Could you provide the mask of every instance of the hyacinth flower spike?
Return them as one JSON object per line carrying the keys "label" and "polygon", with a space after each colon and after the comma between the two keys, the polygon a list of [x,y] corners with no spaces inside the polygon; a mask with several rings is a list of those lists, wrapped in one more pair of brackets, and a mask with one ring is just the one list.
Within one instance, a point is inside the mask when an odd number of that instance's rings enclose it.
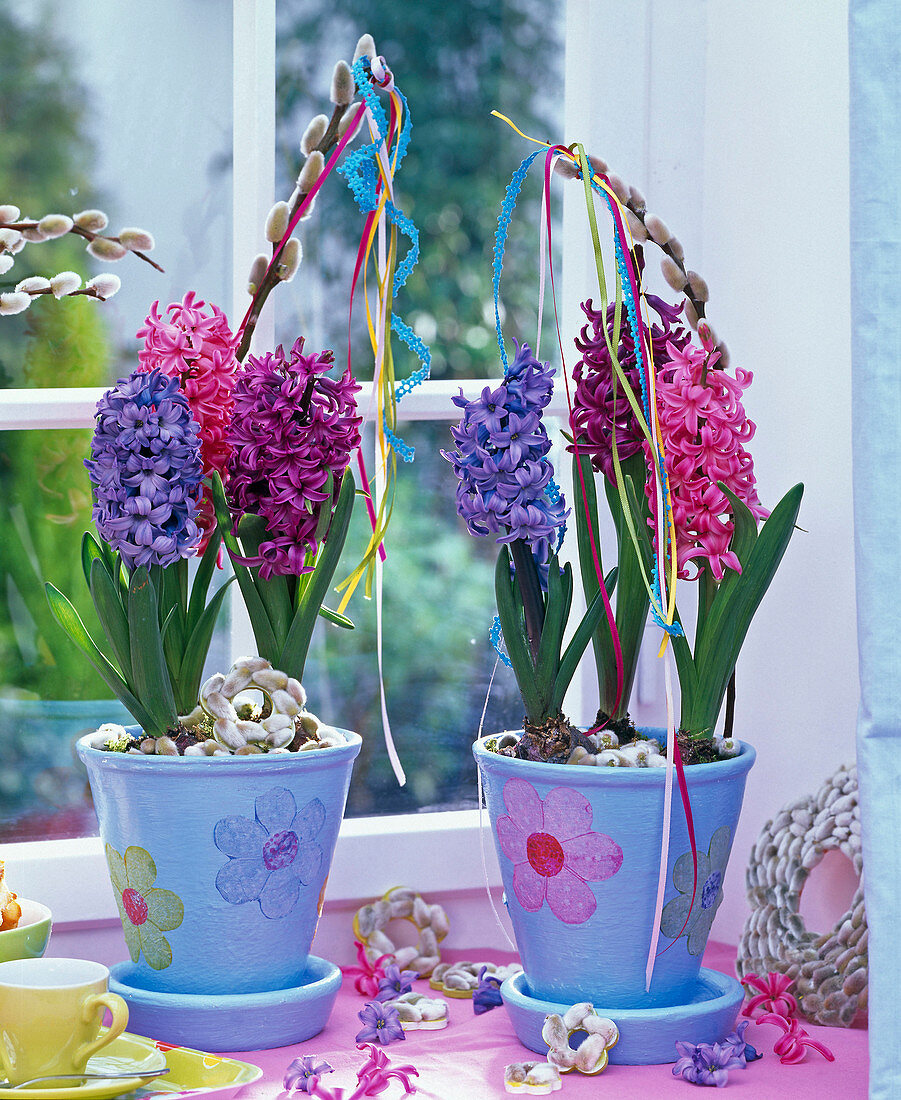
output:
{"label": "hyacinth flower spike", "polygon": [[547,456],[551,444],[540,417],[552,393],[552,369],[534,357],[528,345],[522,344],[505,372],[503,385],[492,391],[487,387],[474,402],[461,395],[452,400],[464,413],[459,425],[451,430],[457,449],[442,454],[452,463],[459,482],[456,490],[457,509],[473,536],[494,536],[501,547],[494,575],[498,617],[509,657],[526,710],[526,731],[516,750],[535,759],[568,758],[574,748],[586,739],[567,723],[560,712],[566,690],[605,606],[598,593],[564,650],[563,639],[571,608],[573,581],[569,562],[561,569],[555,552],[568,512],[552,480],[553,471]]}
{"label": "hyacinth flower spike", "polygon": [[286,354],[282,347],[259,359],[251,356],[239,373],[234,394],[235,408],[228,435],[232,448],[227,494],[220,477],[213,475],[213,496],[220,529],[249,613],[259,655],[301,681],[313,629],[320,614],[342,627],[353,628],[350,619],[322,607],[347,535],[356,491],[348,461],[361,440],[355,395],[359,387],[347,369],[338,380],[326,375],[334,363],[331,352],[304,355],[302,338]]}
{"label": "hyacinth flower spike", "polygon": [[52,613],[149,736],[160,736],[177,725],[178,717],[194,708],[203,665],[226,588],[220,587],[208,604],[206,599],[218,551],[217,537],[211,537],[191,588],[188,583],[186,559],[197,552],[202,536],[198,521],[203,472],[200,431],[177,378],[166,377],[160,369],[138,370],[112,387],[99,402],[90,460],[86,464],[94,488],[94,518],[100,540],[86,532],[82,544],[82,567],[112,655],[111,661],[94,642],[69,600],[50,583],[45,587]]}

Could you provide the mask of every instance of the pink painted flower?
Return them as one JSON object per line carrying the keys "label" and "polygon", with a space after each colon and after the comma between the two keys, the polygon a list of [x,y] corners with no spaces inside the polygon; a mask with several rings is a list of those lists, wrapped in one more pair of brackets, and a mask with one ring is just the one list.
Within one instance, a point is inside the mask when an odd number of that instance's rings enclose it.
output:
{"label": "pink painted flower", "polygon": [[[730,547],[733,530],[731,505],[718,483],[723,483],[760,520],[769,514],[757,497],[752,458],[743,445],[752,438],[756,427],[747,417],[740,398],[752,379],[752,374],[738,369],[734,378],[716,366],[719,355],[688,344],[681,348],[670,342],[667,347],[670,360],[656,378],[657,408],[664,440],[665,462],[672,503],[679,577],[692,576],[688,563],[697,558],[704,559],[716,581],[722,579],[726,567],[740,572],[740,562]],[[649,496],[654,490],[650,480],[645,488]]]}
{"label": "pink painted flower", "polygon": [[[226,432],[231,417],[237,362],[235,353],[239,339],[231,333],[226,314],[212,303],[206,313],[204,301],[196,299],[194,292],[188,292],[181,303],[171,303],[161,316],[158,301],[154,302],[137,337],[145,342],[138,354],[140,369],[149,371],[157,367],[166,374],[179,379],[193,416],[199,425],[204,475],[217,471],[225,480],[230,453]],[[205,532],[210,532],[216,523],[211,499],[204,493],[197,522]]]}
{"label": "pink painted flower", "polygon": [[555,917],[569,924],[580,924],[590,918],[598,905],[589,883],[604,881],[619,871],[623,858],[621,847],[609,836],[591,831],[592,809],[587,799],[573,789],[562,787],[553,788],[543,801],[530,783],[522,779],[510,779],[504,786],[503,798],[508,813],[498,818],[496,825],[500,849],[514,864],[513,890],[518,901],[527,912],[537,912],[546,900]]}

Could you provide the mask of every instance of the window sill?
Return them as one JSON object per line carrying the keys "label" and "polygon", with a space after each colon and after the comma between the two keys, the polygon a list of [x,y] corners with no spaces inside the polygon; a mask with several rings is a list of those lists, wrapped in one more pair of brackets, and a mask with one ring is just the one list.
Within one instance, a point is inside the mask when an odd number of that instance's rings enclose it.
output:
{"label": "window sill", "polygon": [[[329,905],[370,900],[399,885],[410,885],[423,895],[456,893],[484,888],[487,873],[488,886],[500,886],[500,874],[486,815],[480,827],[478,809],[344,820],[327,885]],[[118,918],[100,837],[9,844],[2,851],[8,883],[22,896],[40,900],[51,909],[56,925],[87,924]]]}

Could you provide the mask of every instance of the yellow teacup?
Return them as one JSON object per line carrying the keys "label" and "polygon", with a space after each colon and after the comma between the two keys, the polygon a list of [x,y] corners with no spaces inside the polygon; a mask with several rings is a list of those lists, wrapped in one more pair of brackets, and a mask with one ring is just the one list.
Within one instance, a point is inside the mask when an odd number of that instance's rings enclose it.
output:
{"label": "yellow teacup", "polygon": [[[31,958],[0,963],[0,1067],[10,1084],[16,1085],[36,1077],[83,1073],[88,1059],[123,1033],[128,1021],[128,1007],[121,997],[107,991],[109,972],[102,964],[85,960],[49,958]],[[112,1014],[112,1026],[101,1035],[101,1026],[105,1008]],[[75,1080],[52,1083],[52,1087],[76,1087],[84,1081]],[[49,1088],[51,1082],[34,1087]]]}

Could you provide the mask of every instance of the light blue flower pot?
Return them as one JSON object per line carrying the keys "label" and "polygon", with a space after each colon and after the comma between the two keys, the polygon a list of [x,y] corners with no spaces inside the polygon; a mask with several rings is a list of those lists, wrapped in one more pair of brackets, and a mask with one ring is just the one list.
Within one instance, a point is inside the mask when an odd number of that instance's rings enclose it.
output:
{"label": "light blue flower pot", "polygon": [[78,751],[87,768],[115,895],[132,961],[126,979],[136,988],[160,994],[230,996],[294,989],[308,981],[308,960],[346,800],[353,763],[362,746],[359,735],[344,731],[345,746],[299,753],[250,756],[196,757],[143,756],[102,752],[90,746],[88,736],[79,740]]}
{"label": "light blue flower pot", "polygon": [[566,1005],[588,1001],[607,1014],[622,1010],[657,1010],[664,1014],[703,998],[699,967],[713,917],[722,899],[722,881],[741,807],[746,776],[757,754],[745,743],[737,757],[685,769],[698,853],[697,893],[689,915],[693,875],[687,827],[677,784],[673,784],[672,823],[658,951],[650,989],[645,991],[645,972],[654,916],[661,846],[665,769],[584,767],[548,764],[511,759],[487,751],[484,737],[472,748],[480,770],[504,885],[505,899],[524,969],[525,993],[535,1001]]}

